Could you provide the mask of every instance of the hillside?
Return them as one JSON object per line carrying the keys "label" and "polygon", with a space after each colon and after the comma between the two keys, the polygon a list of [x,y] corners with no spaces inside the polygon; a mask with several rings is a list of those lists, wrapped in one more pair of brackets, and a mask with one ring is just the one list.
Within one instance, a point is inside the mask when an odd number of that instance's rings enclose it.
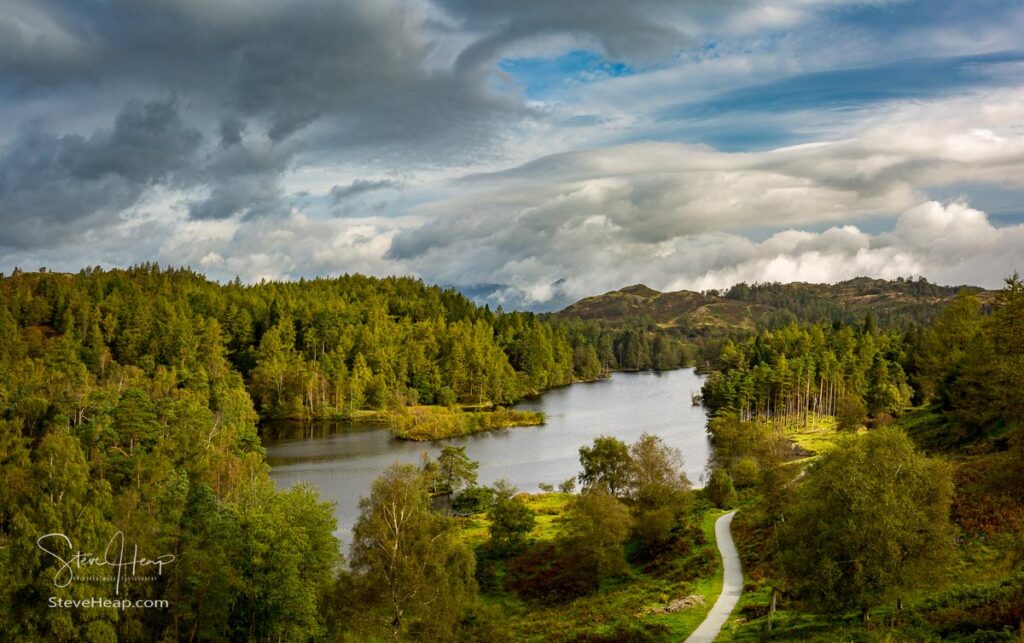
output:
{"label": "hillside", "polygon": [[563,319],[602,320],[614,325],[637,319],[645,319],[663,328],[674,328],[692,336],[734,331],[750,331],[760,327],[774,327],[793,321],[840,321],[846,323],[860,322],[869,312],[880,325],[901,327],[913,323],[926,323],[963,288],[976,293],[983,303],[990,299],[991,293],[972,286],[939,286],[923,280],[884,280],[861,277],[835,284],[738,284],[725,291],[696,292],[683,290],[663,293],[640,284],[580,300],[555,314]]}

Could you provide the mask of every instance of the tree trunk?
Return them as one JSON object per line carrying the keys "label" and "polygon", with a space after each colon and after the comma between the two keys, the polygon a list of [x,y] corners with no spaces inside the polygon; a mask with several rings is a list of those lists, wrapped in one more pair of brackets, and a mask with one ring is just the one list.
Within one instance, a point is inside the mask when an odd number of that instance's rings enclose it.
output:
{"label": "tree trunk", "polygon": [[766,627],[766,633],[769,637],[772,632],[772,620],[777,606],[777,602],[778,592],[773,589]]}

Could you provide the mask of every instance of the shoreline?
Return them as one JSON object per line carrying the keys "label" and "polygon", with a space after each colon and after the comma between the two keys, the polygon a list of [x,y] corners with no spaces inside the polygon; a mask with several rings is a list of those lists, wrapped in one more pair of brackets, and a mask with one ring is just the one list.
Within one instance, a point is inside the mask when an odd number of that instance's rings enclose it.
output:
{"label": "shoreline", "polygon": [[[427,442],[471,435],[484,432],[512,428],[545,425],[546,419],[543,412],[523,410],[488,403],[457,405],[452,407],[436,405],[419,405],[403,407],[400,411],[362,409],[352,412],[333,412],[310,417],[293,415],[275,416],[260,416],[259,425],[283,423],[309,424],[324,423],[362,423],[386,425],[395,439],[416,442]],[[613,370],[592,379],[578,379],[568,383],[533,392],[524,396],[513,404],[538,398],[550,391],[575,385],[610,380],[615,373],[636,373],[653,372],[658,373],[694,368],[693,366],[682,366],[675,369]]]}

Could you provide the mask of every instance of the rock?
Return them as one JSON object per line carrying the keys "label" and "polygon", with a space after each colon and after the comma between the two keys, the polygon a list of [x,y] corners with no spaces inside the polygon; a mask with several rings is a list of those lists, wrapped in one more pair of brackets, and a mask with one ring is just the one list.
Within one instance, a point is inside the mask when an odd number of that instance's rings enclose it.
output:
{"label": "rock", "polygon": [[673,600],[663,607],[657,607],[649,606],[640,611],[640,615],[663,614],[670,614],[681,610],[698,606],[703,606],[706,604],[704,596],[700,595],[690,595]]}

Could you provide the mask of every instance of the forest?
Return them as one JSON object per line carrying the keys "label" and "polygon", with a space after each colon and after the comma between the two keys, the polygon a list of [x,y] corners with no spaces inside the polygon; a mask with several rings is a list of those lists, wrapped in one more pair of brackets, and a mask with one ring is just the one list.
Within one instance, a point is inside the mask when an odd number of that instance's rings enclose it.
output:
{"label": "forest", "polygon": [[[637,366],[637,350],[646,350],[641,365],[680,366],[684,355],[677,341],[667,338],[478,307],[460,294],[407,278],[378,279],[356,275],[291,283],[217,284],[192,271],[147,264],[124,270],[86,269],[77,274],[17,271],[0,279],[0,629],[17,640],[151,640],[159,638],[213,640],[294,640],[323,635],[322,592],[334,582],[339,556],[331,511],[306,487],[277,493],[268,477],[258,430],[259,418],[351,417],[363,413],[399,415],[465,409],[467,421],[481,430],[539,419],[513,416],[500,406],[547,388],[599,377],[620,366],[619,354]],[[53,561],[35,543],[40,535],[62,533],[82,552],[103,551],[119,531],[124,541],[151,555],[169,555],[179,562],[155,582],[123,586],[125,600],[168,599],[170,610],[42,609],[50,595],[73,601],[91,591],[83,583],[53,588]],[[649,356],[652,347],[674,357]]]}
{"label": "forest", "polygon": [[[694,354],[680,337],[638,324],[610,324],[480,308],[459,294],[406,278],[377,279],[356,275],[291,283],[217,284],[190,270],[145,265],[126,270],[87,269],[76,275],[20,272],[0,280],[0,626],[10,640],[59,641],[680,640],[696,626],[721,584],[712,523],[726,509],[739,508],[734,528],[749,588],[723,636],[727,639],[896,640],[1014,640],[1024,616],[1024,395],[1024,284],[1015,275],[990,299],[965,290],[930,323],[899,328],[866,318],[781,324],[717,342],[702,394],[715,453],[702,489],[682,474],[680,454],[648,434],[630,445],[609,434],[580,447],[580,474],[531,496],[502,483],[483,488],[465,451],[451,446],[419,466],[397,465],[381,473],[361,507],[349,551],[340,550],[331,508],[308,486],[278,492],[269,477],[259,432],[259,418],[343,417],[454,408],[464,413],[495,413],[525,395],[620,369],[681,366]],[[90,582],[60,583],[61,560],[87,561],[122,541],[140,557],[170,561],[146,582],[125,582],[112,599],[166,602],[161,609],[47,609],[48,600],[82,601],[97,592]]]}
{"label": "forest", "polygon": [[262,417],[314,418],[348,416],[367,410],[385,410],[417,405],[503,406],[548,388],[605,376],[612,369],[678,368],[688,359],[682,343],[652,329],[609,329],[597,324],[557,320],[528,313],[495,311],[477,306],[456,291],[430,287],[412,278],[376,279],[359,275],[252,285],[212,283],[193,271],[149,264],[126,270],[85,269],[77,275],[20,272],[0,281],[5,322],[18,332],[25,357],[41,358],[56,338],[72,346],[89,372],[102,378],[111,364],[136,366],[148,375],[171,368],[187,378],[198,355],[218,343],[230,368],[240,375]]}
{"label": "forest", "polygon": [[1018,640],[1024,620],[1024,335],[1024,282],[1015,274],[984,304],[971,290],[964,291],[926,326],[910,326],[904,331],[880,330],[869,317],[852,327],[840,323],[792,324],[722,346],[719,369],[705,380],[703,392],[714,450],[710,487],[724,488],[740,511],[733,526],[744,567],[747,590],[722,637],[726,640]]}

